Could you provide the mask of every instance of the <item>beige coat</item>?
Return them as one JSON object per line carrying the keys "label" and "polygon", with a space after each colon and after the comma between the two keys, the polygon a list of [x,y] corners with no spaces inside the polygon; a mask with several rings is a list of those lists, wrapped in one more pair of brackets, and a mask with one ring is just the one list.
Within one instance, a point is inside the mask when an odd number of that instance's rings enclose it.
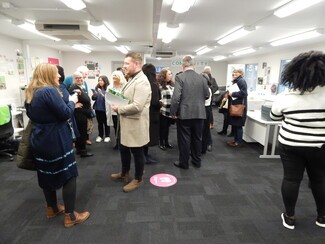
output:
{"label": "beige coat", "polygon": [[129,147],[140,147],[146,145],[149,141],[149,110],[151,98],[151,89],[150,84],[147,78],[141,70],[135,77],[126,84],[122,90],[122,93],[130,100],[128,105],[124,106],[118,108],[118,112],[120,116],[120,141],[122,145]]}

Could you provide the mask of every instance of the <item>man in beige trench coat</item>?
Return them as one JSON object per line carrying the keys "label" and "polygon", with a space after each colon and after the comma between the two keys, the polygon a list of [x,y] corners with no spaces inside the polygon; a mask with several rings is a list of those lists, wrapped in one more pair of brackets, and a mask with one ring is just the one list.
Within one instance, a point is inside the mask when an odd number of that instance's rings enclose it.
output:
{"label": "man in beige trench coat", "polygon": [[[150,84],[146,76],[142,71],[142,58],[140,54],[132,52],[125,55],[123,70],[125,74],[130,78],[121,91],[129,100],[129,104],[124,106],[120,106],[113,104],[111,106],[112,110],[119,114],[120,130],[120,151],[122,166],[121,172],[111,175],[112,179],[119,180],[129,183],[123,187],[123,192],[129,192],[138,188],[144,183],[142,178],[143,174],[145,157],[144,158],[143,146],[149,142],[149,109],[151,97],[151,89]],[[135,167],[135,173],[133,181],[129,181],[129,175],[131,160],[131,151],[134,157]]]}

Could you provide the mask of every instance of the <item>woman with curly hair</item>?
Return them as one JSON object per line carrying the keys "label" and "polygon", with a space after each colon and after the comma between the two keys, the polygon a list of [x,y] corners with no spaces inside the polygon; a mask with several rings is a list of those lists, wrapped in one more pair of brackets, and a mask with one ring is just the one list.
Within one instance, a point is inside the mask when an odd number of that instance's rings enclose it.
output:
{"label": "woman with curly hair", "polygon": [[288,87],[288,91],[279,94],[272,106],[271,117],[274,120],[282,121],[282,125],[278,135],[279,145],[279,151],[284,171],[281,190],[285,208],[285,212],[281,214],[283,226],[289,229],[295,229],[295,208],[299,192],[300,184],[303,178],[304,172],[306,169],[310,182],[311,190],[316,203],[317,211],[316,225],[325,228],[325,54],[317,51],[310,51],[299,55],[292,60],[285,68],[282,74],[281,84]]}

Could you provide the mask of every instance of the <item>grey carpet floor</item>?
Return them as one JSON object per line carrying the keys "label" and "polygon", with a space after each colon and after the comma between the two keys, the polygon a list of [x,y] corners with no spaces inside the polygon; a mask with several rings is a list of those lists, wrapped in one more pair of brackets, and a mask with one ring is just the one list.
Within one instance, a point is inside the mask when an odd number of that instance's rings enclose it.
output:
{"label": "grey carpet floor", "polygon": [[[177,169],[172,163],[178,159],[178,153],[175,124],[170,129],[171,143],[176,147],[163,152],[157,147],[150,148],[149,153],[160,162],[153,165],[145,165],[144,186],[134,192],[126,193],[122,192],[123,183],[113,182],[110,178],[110,174],[120,171],[120,157],[118,151],[113,150],[114,137],[110,143],[95,143],[96,131],[91,137],[94,143],[87,148],[96,155],[88,158],[77,157],[79,176],[77,180],[77,211],[88,210],[92,214],[86,222],[69,229],[63,228],[63,214],[51,220],[46,218],[46,208],[42,190],[38,187],[36,173],[16,168],[15,162],[8,161],[4,158],[0,158],[0,243],[131,243],[158,244],[171,243],[188,244],[227,243],[325,243],[325,230],[315,225],[316,212],[313,198],[307,182],[307,176],[302,182],[296,210],[296,229],[293,231],[283,228],[280,216],[283,206],[280,191],[282,175],[282,167],[280,159],[259,159],[263,149],[260,144],[250,143],[239,149],[226,147],[226,141],[230,139],[216,133],[221,127],[222,114],[215,113],[215,128],[211,130],[213,134],[213,151],[204,155],[201,169],[192,167],[188,170]],[[150,177],[159,173],[167,173],[177,177],[178,183],[168,188],[156,187],[149,182]],[[57,196],[62,203],[61,190]]]}

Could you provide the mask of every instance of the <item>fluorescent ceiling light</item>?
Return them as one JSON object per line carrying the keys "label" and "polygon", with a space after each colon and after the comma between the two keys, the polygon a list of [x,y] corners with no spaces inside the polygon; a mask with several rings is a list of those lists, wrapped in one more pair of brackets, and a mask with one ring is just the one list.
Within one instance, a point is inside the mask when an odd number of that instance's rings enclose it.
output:
{"label": "fluorescent ceiling light", "polygon": [[127,46],[115,46],[115,48],[119,50],[121,53],[126,54],[130,51],[129,50]]}
{"label": "fluorescent ceiling light", "polygon": [[183,13],[189,10],[192,5],[194,4],[195,0],[174,0],[173,4],[171,9],[175,12],[179,13]]}
{"label": "fluorescent ceiling light", "polygon": [[107,40],[111,42],[113,42],[117,41],[117,40],[116,36],[112,33],[104,23],[98,22],[90,22],[88,26],[88,30],[97,38],[100,39],[103,37]]}
{"label": "fluorescent ceiling light", "polygon": [[71,47],[82,52],[89,53],[92,51],[85,45],[76,44]]}
{"label": "fluorescent ceiling light", "polygon": [[230,42],[240,38],[246,35],[257,28],[253,27],[254,26],[244,26],[233,32],[225,36],[217,41],[218,44],[223,45]]}
{"label": "fluorescent ceiling light", "polygon": [[158,32],[158,39],[162,39],[162,42],[166,43],[170,43],[177,35],[179,32],[179,27],[181,27],[177,24],[169,24],[164,23],[160,24]]}
{"label": "fluorescent ceiling light", "polygon": [[74,10],[77,10],[78,11],[82,9],[86,8],[86,7],[85,3],[81,0],[61,0],[61,2],[62,2],[68,7]]}
{"label": "fluorescent ceiling light", "polygon": [[227,56],[220,55],[218,56],[216,56],[212,59],[215,61],[219,61],[227,58],[225,57]]}
{"label": "fluorescent ceiling light", "polygon": [[200,48],[196,51],[197,56],[198,55],[201,55],[211,51],[213,48],[208,46],[204,46]]}
{"label": "fluorescent ceiling light", "polygon": [[35,34],[45,37],[49,39],[51,39],[55,41],[60,41],[61,39],[51,36],[44,34],[40,32],[36,29],[34,24],[33,23],[22,20],[13,20],[12,23],[13,24],[17,25],[18,27],[28,31]]}
{"label": "fluorescent ceiling light", "polygon": [[246,49],[242,49],[234,52],[233,53],[234,56],[238,56],[252,53],[256,52],[256,50],[252,48],[244,48]]}
{"label": "fluorescent ceiling light", "polygon": [[314,38],[324,34],[324,31],[321,29],[317,29],[315,30],[309,31],[295,35],[280,39],[270,42],[270,45],[273,46],[277,46],[286,44],[296,42],[303,40]]}
{"label": "fluorescent ceiling light", "polygon": [[294,0],[290,2],[277,9],[273,14],[280,18],[283,18],[293,14],[307,8],[320,2],[324,0]]}

